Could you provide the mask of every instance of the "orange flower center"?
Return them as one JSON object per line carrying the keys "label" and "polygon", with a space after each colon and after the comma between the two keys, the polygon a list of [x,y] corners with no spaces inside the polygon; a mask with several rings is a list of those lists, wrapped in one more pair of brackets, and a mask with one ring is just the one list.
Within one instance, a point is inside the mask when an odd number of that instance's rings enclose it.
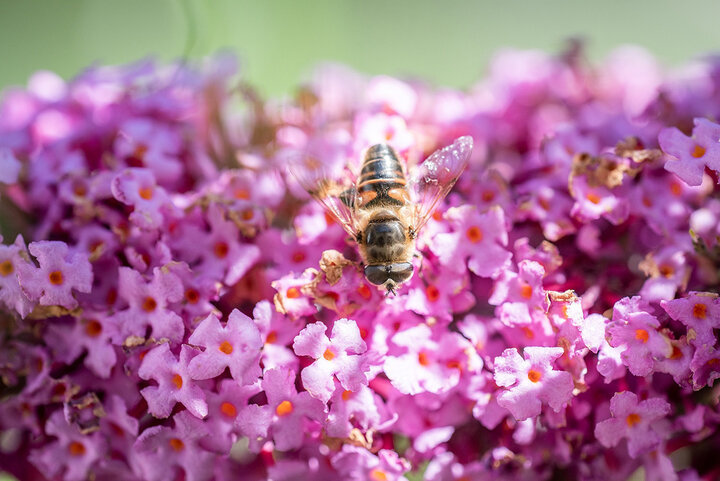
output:
{"label": "orange flower center", "polygon": [[61,285],[63,282],[63,276],[62,272],[58,271],[54,271],[49,274],[49,279],[51,284],[56,285]]}
{"label": "orange flower center", "polygon": [[670,186],[671,193],[676,197],[681,195],[682,193],[682,188],[680,184],[676,182],[672,182]]}
{"label": "orange flower center", "polygon": [[248,221],[252,219],[254,215],[253,211],[250,209],[246,209],[241,212],[241,216],[243,220]]}
{"label": "orange flower center", "polygon": [[495,192],[488,190],[487,190],[482,193],[481,197],[484,202],[491,202],[495,197]]}
{"label": "orange flower center", "polygon": [[641,417],[638,414],[634,413],[630,413],[626,418],[626,422],[629,427],[632,427],[637,424],[641,421]]}
{"label": "orange flower center", "polygon": [[282,402],[276,407],[276,414],[281,417],[286,416],[292,413],[294,408],[293,404],[289,401],[286,400]]}
{"label": "orange flower center", "polygon": [[174,374],[172,378],[172,382],[176,387],[178,389],[182,388],[183,384],[183,380],[181,376],[178,374]]}
{"label": "orange flower center", "polygon": [[277,340],[277,332],[273,331],[272,331],[268,333],[266,340],[266,344],[272,344],[276,342]]}
{"label": "orange flower center", "polygon": [[421,351],[418,355],[418,361],[420,365],[425,366],[429,366],[430,362],[426,353]]}
{"label": "orange flower center", "polygon": [[323,356],[326,360],[331,361],[335,356],[335,355],[331,349],[330,351],[329,347],[323,354]]}
{"label": "orange flower center", "polygon": [[157,307],[157,303],[154,298],[153,298],[149,296],[144,299],[142,306],[142,309],[147,312],[153,312]]}
{"label": "orange flower center", "polygon": [[237,410],[235,406],[231,403],[227,402],[223,402],[220,407],[220,410],[223,415],[229,418],[230,418],[234,419],[237,415]]}
{"label": "orange flower center", "polygon": [[439,299],[440,295],[440,291],[439,290],[436,286],[432,285],[428,285],[426,289],[426,295],[427,299],[431,302],[435,302]]}
{"label": "orange flower center", "polygon": [[527,284],[523,284],[520,289],[520,293],[522,297],[526,299],[530,299],[532,295],[533,291],[531,286]]}
{"label": "orange flower center", "polygon": [[473,243],[477,243],[483,240],[483,233],[481,229],[477,226],[472,226],[466,230],[466,234],[467,238]]}
{"label": "orange flower center", "polygon": [[670,359],[674,360],[678,360],[682,358],[683,356],[683,352],[678,346],[674,345],[672,347],[672,353],[670,357]]}
{"label": "orange flower center", "polygon": [[707,307],[705,304],[701,303],[696,303],[693,308],[693,316],[700,319],[705,319],[707,314]]}
{"label": "orange flower center", "polygon": [[76,441],[72,441],[68,446],[68,450],[71,456],[80,456],[84,454],[85,454],[86,450],[85,446],[81,443]]}
{"label": "orange flower center", "polygon": [[460,361],[456,360],[450,360],[446,362],[446,367],[451,369],[455,369],[462,370],[462,365]]}
{"label": "orange flower center", "polygon": [[372,294],[370,289],[367,285],[363,284],[361,284],[357,289],[358,294],[363,298],[367,300],[370,299],[371,295]]}
{"label": "orange flower center", "polygon": [[220,345],[218,349],[222,352],[227,355],[231,354],[233,351],[233,346],[227,341],[223,341]]}
{"label": "orange flower center", "polygon": [[8,276],[14,272],[14,268],[13,264],[10,260],[6,260],[0,263],[0,274],[4,277]]}
{"label": "orange flower center", "polygon": [[696,158],[700,158],[704,156],[706,152],[705,148],[701,146],[696,144],[693,149],[692,154],[691,152],[692,157]]}
{"label": "orange flower center", "polygon": [[188,303],[192,304],[196,304],[199,300],[200,296],[199,297],[199,293],[196,289],[192,288],[188,288],[185,293],[185,297]]}
{"label": "orange flower center", "polygon": [[229,247],[227,243],[223,241],[222,241],[215,243],[214,249],[214,253],[217,258],[222,259],[226,257],[229,251]]}
{"label": "orange flower center", "polygon": [[102,331],[102,325],[97,320],[93,319],[88,321],[85,327],[85,331],[88,336],[93,338],[99,336]]}
{"label": "orange flower center", "polygon": [[141,187],[138,191],[139,196],[143,199],[146,200],[151,200],[153,196],[153,191],[152,187]]}
{"label": "orange flower center", "polygon": [[653,204],[651,199],[646,196],[643,196],[642,199],[642,203],[645,207],[650,208],[651,208]]}
{"label": "orange flower center", "polygon": [[369,479],[372,481],[387,481],[388,477],[386,473],[382,470],[378,468],[375,468],[370,471],[369,475]]}
{"label": "orange flower center", "polygon": [[540,381],[542,377],[542,375],[539,371],[532,369],[530,370],[529,370],[527,375],[529,380],[533,382],[534,383],[536,383]]}
{"label": "orange flower center", "polygon": [[299,263],[305,261],[306,257],[305,253],[301,251],[297,251],[293,254],[292,258],[293,262]]}
{"label": "orange flower center", "polygon": [[670,278],[674,273],[674,269],[670,266],[666,265],[663,265],[659,267],[659,271],[662,276],[666,278]]}
{"label": "orange flower center", "polygon": [[525,326],[521,328],[521,329],[526,337],[526,338],[531,339],[533,339],[535,336],[534,332],[529,327]]}
{"label": "orange flower center", "polygon": [[146,145],[142,143],[138,143],[135,148],[132,155],[137,158],[142,159],[149,149]]}
{"label": "orange flower center", "polygon": [[594,193],[588,193],[586,196],[587,200],[594,204],[599,204],[601,200],[600,196]]}
{"label": "orange flower center", "polygon": [[174,451],[179,452],[183,450],[185,446],[182,440],[181,440],[177,438],[172,438],[169,440],[169,444]]}
{"label": "orange flower center", "polygon": [[641,341],[642,343],[646,343],[648,341],[649,337],[648,331],[644,329],[636,329],[635,334],[635,339]]}
{"label": "orange flower center", "polygon": [[342,393],[341,398],[342,396],[343,401],[348,401],[351,397],[353,393],[352,391],[348,390],[344,390]]}
{"label": "orange flower center", "polygon": [[234,195],[236,199],[243,200],[248,200],[250,197],[250,193],[247,189],[241,188],[235,190]]}
{"label": "orange flower center", "polygon": [[296,287],[291,287],[287,289],[286,293],[286,297],[292,299],[299,298],[300,296],[300,292],[298,288]]}

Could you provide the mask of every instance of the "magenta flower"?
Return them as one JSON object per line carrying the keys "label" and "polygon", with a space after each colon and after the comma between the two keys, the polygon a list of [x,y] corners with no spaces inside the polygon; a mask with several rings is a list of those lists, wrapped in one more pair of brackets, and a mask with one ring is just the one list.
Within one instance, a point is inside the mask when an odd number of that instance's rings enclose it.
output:
{"label": "magenta flower", "polygon": [[[238,439],[241,432],[237,426],[238,417],[240,412],[248,409],[248,400],[260,392],[261,388],[259,382],[251,385],[242,386],[232,379],[224,379],[218,383],[217,392],[207,393],[208,413],[206,423],[208,430],[212,435],[202,439],[202,446],[219,454],[225,454],[229,453],[233,443]],[[243,433],[242,434],[249,437],[256,433]]]}
{"label": "magenta flower", "polygon": [[14,243],[8,246],[0,244],[0,301],[8,307],[15,310],[23,317],[27,315],[32,310],[33,304],[26,296],[22,290],[18,280],[18,271],[25,269],[31,269],[29,262],[22,256],[26,251],[25,243],[21,235],[18,235]]}
{"label": "magenta flower", "polygon": [[158,426],[149,427],[142,432],[135,443],[134,449],[138,454],[138,462],[143,478],[152,481],[166,480],[169,476],[174,479],[178,470],[183,470],[186,481],[204,481],[212,478],[214,455],[200,447],[200,442],[209,435],[205,424],[187,412],[180,412],[173,416],[174,427]]}
{"label": "magenta flower", "polygon": [[393,451],[385,449],[380,450],[376,455],[363,448],[345,444],[339,453],[335,454],[332,459],[332,464],[344,479],[351,481],[399,481],[406,479],[404,475],[410,468],[409,464],[405,459],[401,458]]}
{"label": "magenta flower", "polygon": [[304,386],[310,394],[324,403],[328,402],[335,390],[334,380],[336,376],[344,390],[356,391],[368,383],[365,374],[369,368],[366,364],[365,357],[360,355],[367,351],[367,346],[360,336],[360,332],[355,321],[347,319],[339,319],[333,324],[332,333],[329,339],[325,334],[327,327],[321,322],[309,324],[294,338],[293,349],[298,356],[308,356],[316,359],[313,363],[301,371],[301,378]]}
{"label": "magenta flower", "polygon": [[432,250],[444,265],[453,268],[467,260],[467,266],[474,274],[484,277],[495,277],[510,265],[511,254],[505,247],[508,242],[507,231],[503,210],[498,207],[491,207],[486,213],[480,213],[474,208],[469,206],[448,209],[445,216],[455,228],[453,233],[444,233],[436,235],[432,243]]}
{"label": "magenta flower", "polygon": [[615,394],[610,403],[610,410],[612,414],[612,418],[599,422],[595,428],[595,435],[602,445],[606,447],[616,446],[622,439],[626,438],[628,443],[628,454],[634,458],[657,447],[663,439],[657,429],[657,422],[669,414],[671,410],[670,404],[664,399],[659,397],[649,398],[639,402],[636,393],[624,391]]}
{"label": "magenta flower", "polygon": [[498,405],[507,408],[518,421],[539,415],[542,409],[542,404],[547,403],[555,412],[559,412],[563,405],[572,399],[572,392],[574,387],[571,375],[567,372],[553,370],[552,362],[563,355],[563,349],[559,347],[525,347],[524,352],[525,360],[521,357],[515,348],[506,349],[501,356],[495,358],[495,369],[494,376],[496,385],[507,388],[498,395]]}
{"label": "magenta flower", "polygon": [[426,284],[419,279],[412,281],[406,300],[406,308],[416,313],[446,323],[451,322],[453,313],[468,311],[475,303],[475,298],[469,291],[469,275],[466,270],[462,275],[449,269],[443,269],[436,275],[431,275],[429,266],[425,271],[426,275],[425,279]]}
{"label": "magenta flower", "polygon": [[705,167],[720,172],[720,126],[703,118],[697,118],[693,120],[695,124],[691,137],[685,136],[681,131],[674,127],[662,129],[658,137],[658,142],[663,151],[672,157],[665,164],[665,169],[673,173],[690,186],[696,186],[701,185]]}
{"label": "magenta flower", "polygon": [[123,159],[129,167],[147,167],[163,185],[173,185],[178,181],[183,172],[183,166],[178,159],[182,145],[179,132],[172,130],[169,126],[148,118],[131,118],[121,125],[114,144],[114,151],[118,158]]}
{"label": "magenta flower", "polygon": [[86,256],[79,253],[70,254],[68,245],[63,242],[55,241],[41,241],[28,244],[30,253],[37,258],[39,268],[32,267],[29,263],[20,263],[17,275],[21,287],[29,299],[46,306],[57,305],[70,309],[74,308],[79,304],[72,294],[73,290],[85,293],[91,292],[93,278],[92,267]]}
{"label": "magenta flower", "polygon": [[119,201],[134,208],[128,219],[143,229],[153,229],[159,227],[163,222],[165,218],[162,210],[168,203],[167,193],[163,188],[157,185],[153,173],[147,169],[133,168],[122,171],[112,181],[112,194]]}
{"label": "magenta flower", "polygon": [[392,343],[403,349],[391,351],[385,359],[383,369],[395,388],[405,394],[419,394],[423,392],[442,393],[458,385],[461,377],[466,371],[470,376],[482,368],[482,362],[468,340],[457,334],[448,332],[434,333],[425,323],[404,330],[393,336]]}
{"label": "magenta flower", "polygon": [[302,290],[305,286],[309,285],[315,274],[314,269],[308,269],[299,276],[291,273],[271,283],[272,287],[278,292],[274,297],[274,301],[277,311],[287,315],[294,319],[298,317],[315,313],[317,309],[310,299]]}
{"label": "magenta flower", "polygon": [[717,342],[713,330],[720,328],[720,299],[717,293],[703,292],[690,292],[687,297],[661,302],[661,306],[672,318],[681,322],[687,327],[687,338],[690,344],[696,347],[711,346]]}
{"label": "magenta flower", "polygon": [[379,396],[366,386],[362,386],[356,391],[336,389],[332,397],[330,407],[325,426],[326,431],[328,436],[340,438],[345,438],[349,436],[353,427],[357,426],[366,433],[369,429],[378,429],[381,425],[381,419],[384,413],[385,406]]}
{"label": "magenta flower", "polygon": [[575,199],[575,203],[571,211],[572,216],[579,219],[584,222],[598,219],[602,217],[614,224],[620,224],[626,220],[630,212],[630,206],[625,194],[625,190],[622,186],[612,189],[610,189],[602,185],[596,186],[590,184],[585,176],[577,176],[572,178],[571,183],[571,193]]}
{"label": "magenta flower", "polygon": [[230,314],[226,326],[222,326],[215,315],[211,314],[196,327],[187,343],[205,348],[203,352],[193,358],[188,365],[188,372],[193,379],[209,379],[219,376],[227,367],[235,380],[243,385],[252,384],[258,379],[261,373],[259,362],[261,349],[263,344],[259,331],[254,321],[235,308]]}
{"label": "magenta flower", "polygon": [[269,301],[262,301],[257,303],[253,311],[253,317],[259,331],[264,344],[261,354],[261,360],[264,370],[281,367],[296,371],[299,367],[298,358],[289,347],[296,336],[304,326],[300,321],[293,321],[287,317],[276,312]]}
{"label": "magenta flower", "polygon": [[144,388],[140,392],[147,402],[149,412],[156,417],[165,418],[170,415],[175,404],[179,402],[185,406],[190,413],[199,418],[203,418],[207,415],[208,411],[204,390],[193,381],[189,373],[188,365],[196,351],[186,345],[181,346],[179,361],[170,350],[167,343],[151,349],[144,357],[138,371],[139,378],[147,380],[154,379],[158,385]]}
{"label": "magenta flower", "polygon": [[57,440],[30,454],[30,460],[43,472],[50,476],[55,477],[62,474],[63,479],[70,481],[80,481],[88,479],[93,468],[100,459],[105,456],[106,444],[102,435],[98,432],[90,434],[82,434],[77,427],[68,423],[63,415],[63,411],[59,410],[53,413],[48,420],[45,430],[48,435],[56,437]]}
{"label": "magenta flower", "polygon": [[51,325],[48,332],[48,343],[53,346],[58,358],[69,364],[79,357],[83,352],[87,353],[83,361],[84,365],[101,378],[108,378],[117,361],[115,348],[111,343],[115,327],[109,319],[101,312],[88,311],[71,326],[61,325]]}
{"label": "magenta flower", "polygon": [[184,333],[184,326],[181,317],[173,311],[170,306],[183,298],[182,284],[176,275],[166,270],[158,268],[153,269],[153,277],[150,282],[146,282],[142,275],[133,269],[125,267],[120,267],[118,293],[119,297],[129,304],[128,308],[117,313],[113,319],[118,331],[117,343],[124,343],[130,335],[144,339],[147,327],[151,327],[151,335],[155,340],[168,339],[174,342],[178,342],[182,340]]}
{"label": "magenta flower", "polygon": [[608,324],[607,331],[610,338],[610,346],[624,348],[621,355],[623,362],[635,376],[646,376],[652,371],[655,358],[663,359],[672,355],[672,348],[667,337],[658,330],[659,322],[656,317],[647,312],[648,307],[639,297],[621,299],[614,306],[612,321]]}
{"label": "magenta flower", "polygon": [[292,371],[279,369],[273,369],[265,372],[262,387],[267,397],[267,405],[256,410],[248,409],[242,411],[238,418],[238,424],[244,432],[261,431],[260,427],[253,421],[262,420],[270,423],[264,427],[270,430],[276,449],[283,451],[299,448],[302,444],[306,431],[303,426],[307,419],[319,421],[323,420],[325,416],[323,403],[306,392],[298,393],[295,387],[296,374]]}

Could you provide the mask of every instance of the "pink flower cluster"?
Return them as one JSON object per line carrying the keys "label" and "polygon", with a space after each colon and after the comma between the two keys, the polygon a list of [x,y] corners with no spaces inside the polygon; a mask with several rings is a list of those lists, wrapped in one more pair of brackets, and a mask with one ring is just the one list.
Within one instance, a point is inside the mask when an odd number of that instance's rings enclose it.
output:
{"label": "pink flower cluster", "polygon": [[[92,68],[68,83],[48,71],[35,74],[24,89],[7,90],[0,105],[0,196],[4,242],[0,247],[0,467],[22,480],[398,480],[624,480],[640,469],[648,480],[712,480],[720,476],[715,456],[720,443],[720,297],[720,123],[720,60],[711,58],[665,73],[650,55],[633,47],[617,51],[600,65],[589,65],[575,45],[558,57],[535,51],[505,51],[495,56],[487,76],[466,92],[381,76],[369,78],[337,66],[325,67],[291,99],[264,101],[236,76],[232,57],[216,57],[199,66],[141,64]],[[465,134],[476,144],[467,170],[418,236],[416,275],[392,297],[365,280],[355,245],[287,171],[288,162],[304,154],[334,170],[359,160],[368,145],[388,141],[411,165]]]}

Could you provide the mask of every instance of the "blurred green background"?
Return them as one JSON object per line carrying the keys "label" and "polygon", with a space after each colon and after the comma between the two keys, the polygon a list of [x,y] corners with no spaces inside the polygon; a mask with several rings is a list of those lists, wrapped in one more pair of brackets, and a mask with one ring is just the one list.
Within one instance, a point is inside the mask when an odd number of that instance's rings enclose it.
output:
{"label": "blurred green background", "polygon": [[[50,69],[68,78],[93,63],[108,64],[125,63],[151,55],[166,60],[206,55],[226,47],[238,53],[245,77],[267,96],[288,94],[320,61],[340,61],[366,73],[420,77],[440,86],[467,87],[482,76],[493,53],[502,47],[537,48],[556,53],[571,36],[585,37],[591,59],[599,60],[618,45],[637,44],[645,47],[667,65],[674,65],[720,48],[720,0],[696,0],[692,2],[638,0],[572,1],[525,1],[513,0],[476,2],[445,0],[281,1],[183,0],[0,0],[0,90],[11,85],[24,85],[31,73],[39,69]],[[0,481],[12,479],[0,474]]]}
{"label": "blurred green background", "polygon": [[240,54],[246,77],[266,95],[288,93],[320,61],[331,60],[344,62],[363,72],[418,76],[437,84],[458,87],[468,86],[482,75],[493,52],[502,47],[538,48],[554,52],[561,49],[566,38],[580,34],[587,39],[591,58],[600,60],[615,46],[630,43],[645,46],[665,64],[672,65],[720,47],[720,0],[698,0],[691,2],[638,0],[572,1],[523,1],[513,0],[476,2],[445,0],[284,1],[180,0],[51,0],[39,1],[0,0],[0,88],[25,82],[36,69],[50,69],[68,78],[92,63],[121,63],[152,55],[168,60],[185,56],[200,57],[226,46]]}

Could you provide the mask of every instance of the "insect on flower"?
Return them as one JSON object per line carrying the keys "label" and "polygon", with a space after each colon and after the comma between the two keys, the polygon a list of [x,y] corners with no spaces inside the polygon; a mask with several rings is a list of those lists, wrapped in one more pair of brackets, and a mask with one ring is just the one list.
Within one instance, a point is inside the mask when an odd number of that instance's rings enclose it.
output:
{"label": "insect on flower", "polygon": [[411,278],[413,274],[412,259],[415,253],[415,239],[433,212],[435,207],[449,192],[466,166],[474,143],[471,137],[465,136],[455,140],[453,144],[438,150],[411,171],[406,178],[407,168],[404,161],[388,144],[378,144],[368,147],[358,176],[354,175],[351,168],[346,166],[341,176],[328,175],[326,167],[307,159],[291,164],[290,170],[304,189],[316,200],[337,220],[356,242],[363,261],[365,277],[373,284],[384,287],[390,293],[394,293],[397,287]]}

